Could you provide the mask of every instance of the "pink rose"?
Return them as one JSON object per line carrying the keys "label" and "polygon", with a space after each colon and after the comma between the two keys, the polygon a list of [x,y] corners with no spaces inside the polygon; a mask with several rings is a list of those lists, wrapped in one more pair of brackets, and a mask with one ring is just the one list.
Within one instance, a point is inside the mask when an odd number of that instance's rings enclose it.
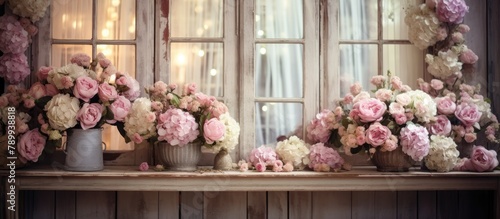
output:
{"label": "pink rose", "polygon": [[43,66],[41,67],[40,67],[36,74],[38,79],[38,80],[42,81],[47,79],[48,75],[48,73],[54,68],[50,67]]}
{"label": "pink rose", "polygon": [[45,84],[46,96],[54,96],[59,93],[59,91],[56,87],[55,85],[51,84]]}
{"label": "pink rose", "polygon": [[396,136],[394,135],[390,135],[392,136],[388,139],[386,141],[382,147],[383,150],[387,151],[391,151],[395,150],[398,146],[398,140]]}
{"label": "pink rose", "polygon": [[436,121],[430,125],[429,130],[432,135],[440,135],[447,136],[450,134],[452,127],[451,128],[451,123],[448,118],[444,115],[440,115],[436,116]]}
{"label": "pink rose", "polygon": [[362,90],[362,87],[360,83],[358,82],[355,83],[350,86],[350,93],[355,96],[355,95],[359,94]]}
{"label": "pink rose", "polygon": [[97,103],[91,103],[93,104],[85,103],[78,112],[77,115],[77,120],[80,121],[80,125],[83,130],[84,130],[95,127],[96,125],[100,120],[102,115],[103,107],[103,106]]}
{"label": "pink rose", "polygon": [[354,103],[353,109],[359,110],[359,115],[358,115],[361,121],[362,122],[367,122],[380,121],[387,108],[386,104],[377,99],[373,98],[368,98],[370,99],[365,99],[361,100],[355,104]]}
{"label": "pink rose", "polygon": [[347,93],[343,99],[344,104],[351,104],[353,101],[354,96],[352,94],[348,93],[348,95]]}
{"label": "pink rose", "polygon": [[439,27],[437,31],[436,38],[440,41],[445,40],[448,35],[447,30],[447,29],[443,27]]}
{"label": "pink rose", "polygon": [[258,172],[264,172],[266,169],[266,164],[261,162],[260,162],[256,164],[255,167]]}
{"label": "pink rose", "polygon": [[389,106],[389,113],[394,116],[396,114],[404,114],[405,112],[405,111],[404,107],[400,104],[396,102],[392,102]]}
{"label": "pink rose", "polygon": [[286,172],[290,172],[294,170],[294,167],[292,163],[288,162],[283,166],[283,171]]}
{"label": "pink rose", "polygon": [[367,129],[366,134],[366,143],[367,143],[373,146],[379,146],[384,144],[387,139],[391,136],[391,132],[387,126],[384,126],[377,122],[371,124],[369,128]]}
{"label": "pink rose", "polygon": [[33,108],[35,106],[35,102],[34,99],[28,98],[29,99],[24,99],[23,103],[24,107],[25,107],[29,109]]}
{"label": "pink rose", "polygon": [[370,83],[376,86],[377,87],[382,87],[385,81],[386,80],[384,76],[380,75],[376,75],[371,78]]}
{"label": "pink rose", "polygon": [[247,171],[249,169],[248,164],[249,163],[243,163],[240,165],[240,169],[238,169],[242,172]]}
{"label": "pink rose", "polygon": [[25,159],[29,161],[37,162],[39,157],[42,153],[46,142],[46,137],[41,134],[38,130],[38,128],[31,130],[22,135],[17,145],[18,151],[21,156]]}
{"label": "pink rose", "polygon": [[124,121],[125,118],[128,114],[130,110],[131,106],[131,102],[126,98],[122,96],[119,96],[109,107],[114,116],[114,120],[119,121]]}
{"label": "pink rose", "polygon": [[134,143],[139,144],[143,141],[143,139],[141,135],[137,133],[134,133],[133,136],[132,141],[133,139]]}
{"label": "pink rose", "polygon": [[272,171],[273,170],[275,172],[279,172],[283,171],[283,162],[280,160],[276,160],[273,165]]}
{"label": "pink rose", "polygon": [[401,114],[394,114],[392,115],[398,125],[402,125],[406,123],[408,120],[407,116],[403,113]]}
{"label": "pink rose", "polygon": [[472,50],[468,49],[467,49],[461,53],[459,57],[460,61],[464,63],[465,64],[475,64],[477,62],[478,58],[478,57]]}
{"label": "pink rose", "polygon": [[468,11],[469,7],[466,4],[464,0],[442,0],[438,1],[437,6],[436,13],[439,20],[443,22],[448,22],[458,24],[458,23],[462,23],[463,19],[463,18]]}
{"label": "pink rose", "polygon": [[436,90],[440,90],[443,89],[444,86],[442,81],[437,79],[432,79],[431,82],[430,86],[434,89]]}
{"label": "pink rose", "polygon": [[73,80],[70,76],[63,76],[62,78],[61,76],[61,81],[60,81],[62,88],[67,89],[71,88],[74,85]]}
{"label": "pink rose", "polygon": [[7,95],[3,94],[5,95],[0,96],[0,108],[6,107],[8,105],[9,101],[7,97]]}
{"label": "pink rose", "polygon": [[76,64],[83,67],[88,67],[90,66],[91,58],[87,55],[83,53],[77,53],[72,56],[70,60],[71,63]]}
{"label": "pink rose", "polygon": [[401,93],[401,94],[396,95],[396,102],[402,105],[402,106],[406,106],[412,102],[410,101],[412,101],[410,96],[409,95],[405,93]]}
{"label": "pink rose", "polygon": [[473,143],[477,138],[477,134],[475,133],[466,133],[464,136],[464,140],[468,143]]}
{"label": "pink rose", "polygon": [[142,162],[139,166],[139,170],[142,171],[147,171],[149,168],[149,166],[147,162]]}
{"label": "pink rose", "polygon": [[482,115],[478,108],[475,104],[462,102],[461,104],[456,107],[455,115],[466,127],[468,126],[472,126],[477,122],[479,121]]}
{"label": "pink rose", "polygon": [[88,103],[93,96],[98,93],[98,85],[97,81],[91,78],[86,76],[83,76],[76,79],[76,83],[74,88],[73,93],[76,97]]}
{"label": "pink rose", "polygon": [[216,141],[220,140],[224,137],[225,131],[225,126],[220,120],[216,118],[209,119],[211,120],[206,121],[203,127],[204,137],[207,143],[210,144],[214,143]]}
{"label": "pink rose", "polygon": [[120,79],[115,82],[119,85],[120,85],[128,87],[128,90],[122,93],[127,98],[132,101],[136,99],[140,96],[140,86],[138,81],[131,77],[127,75],[124,75],[118,78]]}
{"label": "pink rose", "polygon": [[437,105],[437,109],[439,114],[450,115],[454,113],[455,113],[456,108],[456,104],[455,103],[449,96],[444,96],[446,97],[436,98],[435,101]]}
{"label": "pink rose", "polygon": [[107,83],[103,83],[98,86],[98,94],[99,98],[103,101],[111,101],[117,98],[119,96],[115,87]]}
{"label": "pink rose", "polygon": [[384,102],[391,100],[392,96],[392,91],[388,89],[382,88],[383,89],[378,89],[375,93],[375,97],[381,101]]}
{"label": "pink rose", "polygon": [[103,59],[101,59],[99,60],[99,64],[102,68],[106,68],[111,65],[111,61],[109,59],[105,58]]}
{"label": "pink rose", "polygon": [[39,82],[35,82],[30,88],[28,94],[35,99],[38,99],[44,96],[46,96],[46,87],[42,84]]}
{"label": "pink rose", "polygon": [[185,84],[184,87],[183,91],[183,95],[190,95],[196,93],[197,88],[195,83],[190,83],[192,84]]}
{"label": "pink rose", "polygon": [[458,32],[454,32],[452,35],[452,41],[458,44],[463,43],[465,41],[462,33]]}
{"label": "pink rose", "polygon": [[481,172],[488,171],[492,171],[499,163],[497,159],[497,155],[496,151],[492,150],[488,150],[482,146],[474,146],[473,149],[472,153],[471,158],[465,161],[462,169],[460,170],[467,170]]}

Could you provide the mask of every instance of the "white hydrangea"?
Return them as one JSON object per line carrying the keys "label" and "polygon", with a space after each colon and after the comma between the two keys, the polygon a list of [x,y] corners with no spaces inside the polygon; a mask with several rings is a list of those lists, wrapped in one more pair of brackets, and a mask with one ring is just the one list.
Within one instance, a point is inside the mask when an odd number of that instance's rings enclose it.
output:
{"label": "white hydrangea", "polygon": [[154,120],[148,119],[148,118],[152,113],[154,114],[151,110],[151,101],[147,98],[139,98],[134,101],[132,106],[129,112],[129,115],[125,118],[124,129],[127,133],[127,136],[132,139],[134,138],[134,134],[138,134],[144,139],[148,139],[156,134],[156,129]]}
{"label": "white hydrangea", "polygon": [[239,140],[240,128],[239,124],[231,117],[229,113],[225,113],[219,116],[219,120],[225,125],[225,133],[222,139],[218,141],[216,141],[216,145],[210,146],[210,150],[214,153],[218,153],[221,149],[221,148],[225,148],[228,151],[232,151],[238,143]]}
{"label": "white hydrangea", "polygon": [[447,52],[439,51],[438,56],[434,56],[430,54],[427,54],[425,60],[428,65],[427,70],[434,76],[438,78],[445,79],[451,76],[456,73],[461,71],[462,67],[462,63],[458,61],[459,54],[452,50],[445,51]]}
{"label": "white hydrangea", "polygon": [[437,37],[437,31],[440,25],[439,19],[437,17],[435,12],[427,7],[426,4],[422,4],[418,6],[413,6],[409,8],[406,14],[405,22],[408,26],[408,36],[410,41],[421,50],[425,49],[434,44],[438,41]]}
{"label": "white hydrangea", "polygon": [[63,80],[64,77],[68,76],[72,79],[73,83],[75,79],[79,77],[85,76],[89,76],[86,70],[82,67],[75,64],[67,64],[69,65],[62,66],[62,67],[51,70],[48,74],[47,81],[52,84],[56,86],[59,89],[63,89],[65,88],[62,80]]}
{"label": "white hydrangea", "polygon": [[439,135],[432,135],[431,140],[429,152],[425,159],[425,164],[427,168],[431,170],[435,170],[439,172],[447,172],[453,169],[458,161],[459,152],[455,143],[452,138]]}
{"label": "white hydrangea", "polygon": [[30,18],[32,22],[36,22],[37,21],[45,15],[46,10],[50,4],[52,0],[9,0],[9,4],[11,9],[14,14],[24,17]]}
{"label": "white hydrangea", "polygon": [[289,162],[293,165],[295,169],[299,169],[300,170],[305,168],[309,163],[309,156],[308,156],[310,152],[308,143],[307,144],[296,136],[292,136],[288,139],[277,143],[276,152],[285,164]]}
{"label": "white hydrangea", "polygon": [[437,106],[432,97],[428,94],[420,90],[413,90],[408,92],[409,97],[410,95],[411,101],[411,109],[418,121],[428,123],[434,118],[437,113]]}

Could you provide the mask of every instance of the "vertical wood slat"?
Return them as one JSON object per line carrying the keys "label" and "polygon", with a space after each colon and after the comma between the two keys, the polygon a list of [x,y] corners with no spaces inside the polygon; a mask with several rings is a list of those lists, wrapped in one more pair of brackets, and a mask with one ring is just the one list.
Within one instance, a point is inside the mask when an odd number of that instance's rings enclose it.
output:
{"label": "vertical wood slat", "polygon": [[33,191],[33,218],[42,219],[52,219],[56,216],[54,215],[55,209],[55,192],[53,191]]}
{"label": "vertical wood slat", "polygon": [[337,219],[351,219],[351,192],[344,191],[336,192],[312,192],[312,218],[317,219],[328,219],[333,217]]}
{"label": "vertical wood slat", "polygon": [[459,191],[457,196],[459,196],[457,209],[458,209],[459,218],[467,219],[468,218],[494,218],[493,210],[495,206],[490,200],[491,200],[493,196],[492,191]]}
{"label": "vertical wood slat", "polygon": [[204,219],[232,218],[247,218],[247,202],[246,192],[205,192],[204,197]]}
{"label": "vertical wood slat", "polygon": [[397,192],[395,191],[380,191],[382,192],[376,191],[374,195],[374,201],[373,205],[375,210],[373,218],[386,219],[396,219],[397,217]]}
{"label": "vertical wood slat", "polygon": [[440,219],[454,218],[458,218],[459,214],[458,207],[458,191],[438,191],[437,194],[437,218]]}
{"label": "vertical wood slat", "polygon": [[193,219],[202,218],[203,214],[203,208],[204,196],[203,192],[181,192],[180,195],[180,218],[185,219]]}
{"label": "vertical wood slat", "polygon": [[[488,10],[487,12],[488,16],[487,18],[488,30],[487,43],[488,47],[487,52],[488,52],[487,61],[488,83],[488,96],[491,101],[492,111],[496,116],[500,115],[500,98],[493,98],[500,93],[500,43],[498,39],[500,35],[500,29],[497,27],[500,22],[500,1],[492,0],[487,0],[487,6]],[[493,149],[499,152],[500,145],[496,144],[490,144],[488,149]],[[500,218],[500,201],[496,204],[498,205],[496,218]],[[498,153],[497,158],[500,159],[500,153]]]}
{"label": "vertical wood slat", "polygon": [[135,218],[154,219],[158,218],[158,192],[127,191],[118,191],[117,194],[117,218],[128,218],[132,219]]}
{"label": "vertical wood slat", "polygon": [[74,191],[56,191],[55,194],[55,218],[58,219],[72,219],[76,218],[76,192]]}
{"label": "vertical wood slat", "polygon": [[413,219],[417,219],[418,215],[418,199],[417,192],[415,191],[400,191],[398,192],[397,193],[397,218]]}
{"label": "vertical wood slat", "polygon": [[375,192],[352,192],[352,219],[373,218],[376,210],[374,205],[375,197]]}
{"label": "vertical wood slat", "polygon": [[177,219],[180,217],[179,212],[179,192],[159,192],[158,205],[158,218],[165,219]]}
{"label": "vertical wood slat", "polygon": [[248,192],[247,195],[247,219],[266,219],[267,217],[267,193],[265,192]]}
{"label": "vertical wood slat", "polygon": [[116,218],[115,211],[116,213],[116,192],[90,191],[76,191],[76,219],[98,218],[107,218],[111,219]]}
{"label": "vertical wood slat", "polygon": [[280,219],[288,218],[288,192],[284,191],[280,191],[276,192],[268,192],[267,195],[267,214],[268,218],[279,219]]}
{"label": "vertical wood slat", "polygon": [[312,218],[312,194],[311,192],[307,192],[299,191],[301,192],[294,191],[289,192],[288,202],[289,204],[289,213],[288,218],[293,219],[301,219]]}
{"label": "vertical wood slat", "polygon": [[437,218],[437,195],[436,191],[418,191],[417,198],[418,210],[418,218],[421,219],[432,219]]}

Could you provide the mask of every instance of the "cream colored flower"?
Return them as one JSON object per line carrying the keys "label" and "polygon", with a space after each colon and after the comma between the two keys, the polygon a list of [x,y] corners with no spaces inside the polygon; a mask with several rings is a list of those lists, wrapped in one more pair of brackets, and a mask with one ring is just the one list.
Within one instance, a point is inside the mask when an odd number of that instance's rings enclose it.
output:
{"label": "cream colored flower", "polygon": [[460,55],[452,50],[445,51],[447,52],[439,51],[438,56],[434,56],[430,54],[427,54],[425,60],[428,65],[427,70],[434,76],[442,79],[446,79],[451,76],[461,71],[462,67],[462,63],[458,59]]}
{"label": "cream colored flower", "polygon": [[46,10],[50,4],[51,0],[8,0],[12,12],[22,17],[26,17],[30,18],[32,22],[36,22],[37,21],[45,15]]}
{"label": "cream colored flower", "polygon": [[440,25],[440,21],[437,17],[435,12],[427,7],[425,4],[422,4],[418,6],[413,6],[409,8],[406,14],[405,22],[408,26],[408,36],[410,41],[421,50],[425,49],[430,46],[435,44],[438,41],[437,36],[438,29]]}
{"label": "cream colored flower", "polygon": [[456,148],[457,146],[453,139],[448,137],[437,135],[432,135],[431,138],[429,153],[425,158],[425,165],[431,170],[435,170],[439,172],[448,172],[454,168],[458,160],[459,152]]}
{"label": "cream colored flower", "polygon": [[227,149],[227,151],[232,151],[238,143],[240,132],[240,127],[238,123],[228,114],[230,113],[223,113],[219,118],[219,119],[225,126],[225,132],[224,136],[221,140],[217,141],[216,140],[216,144],[210,147],[213,153],[218,153],[222,147]]}
{"label": "cream colored flower", "polygon": [[137,98],[134,102],[128,116],[125,119],[125,123],[124,128],[129,138],[133,139],[136,133],[140,135],[144,139],[148,139],[156,134],[156,129],[155,125],[154,120],[148,119],[151,114],[155,115],[151,110],[151,101],[147,98]]}
{"label": "cream colored flower", "polygon": [[46,104],[44,110],[47,111],[47,116],[49,120],[49,123],[53,129],[61,130],[62,131],[73,127],[77,124],[76,115],[80,108],[78,98],[72,97],[68,94],[57,94]]}
{"label": "cream colored flower", "polygon": [[284,163],[291,162],[295,169],[304,169],[309,163],[309,156],[308,156],[310,152],[308,144],[307,144],[296,136],[292,136],[288,139],[277,143],[276,152]]}

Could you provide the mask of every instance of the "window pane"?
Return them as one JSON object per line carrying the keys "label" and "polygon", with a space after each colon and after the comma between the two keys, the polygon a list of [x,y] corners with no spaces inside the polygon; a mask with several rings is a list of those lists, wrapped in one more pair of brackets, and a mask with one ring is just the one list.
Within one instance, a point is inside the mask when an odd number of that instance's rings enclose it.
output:
{"label": "window pane", "polygon": [[202,1],[198,0],[172,0],[171,3],[170,16],[171,20],[169,23],[171,26],[171,37],[223,37],[223,0],[206,0]]}
{"label": "window pane", "polygon": [[340,45],[340,93],[342,98],[348,92],[351,85],[356,82],[360,82],[365,90],[371,89],[369,81],[371,77],[378,74],[377,45],[363,45],[355,44],[353,45]]}
{"label": "window pane", "polygon": [[340,26],[339,36],[341,40],[360,40],[377,39],[377,0],[340,0],[340,14],[339,18]]}
{"label": "window pane", "polygon": [[383,69],[384,73],[390,70],[393,74],[400,77],[404,84],[408,84],[413,88],[419,87],[417,85],[417,79],[423,77],[423,56],[422,51],[413,45],[384,45],[383,49],[384,53],[384,64]]}
{"label": "window pane", "polygon": [[255,96],[260,97],[290,98],[292,97],[299,98],[303,96],[303,46],[300,44],[256,44],[255,61]]}
{"label": "window pane", "polygon": [[98,39],[111,39],[120,40],[135,39],[135,22],[136,14],[135,16],[136,8],[135,1],[127,0],[98,0],[97,3],[97,35]]}
{"label": "window pane", "polygon": [[54,39],[86,39],[90,40],[92,35],[92,2],[87,0],[59,0],[57,1],[52,1],[51,15],[51,21],[52,35]]}
{"label": "window pane", "polygon": [[265,144],[272,144],[276,142],[278,137],[284,135],[286,136],[295,135],[302,139],[302,116],[303,108],[301,103],[272,103],[268,102],[266,103],[256,103],[255,114],[255,132],[256,142],[255,146],[258,147]]}
{"label": "window pane", "polygon": [[271,1],[261,0],[256,0],[255,11],[255,30],[256,38],[303,38],[303,4],[302,0],[275,0]]}
{"label": "window pane", "polygon": [[70,60],[73,55],[79,53],[84,53],[90,56],[92,56],[92,46],[90,45],[69,45],[57,44],[53,44],[52,47],[51,62],[51,66],[58,67],[64,66],[71,63]]}
{"label": "window pane", "polygon": [[[130,76],[135,77],[136,73],[135,64],[135,45],[106,45],[100,44],[102,45],[97,45],[97,53],[102,52],[112,63],[116,68],[120,72],[129,74]],[[151,72],[139,72],[139,74],[147,74]]]}
{"label": "window pane", "polygon": [[170,79],[172,83],[176,83],[180,85],[187,83],[196,83],[201,91],[209,95],[223,97],[223,78],[224,74],[223,63],[223,43],[171,43],[171,70]]}
{"label": "window pane", "polygon": [[397,0],[383,0],[383,13],[382,17],[383,21],[383,39],[408,39],[407,26],[404,21],[405,15],[405,9],[410,5],[418,5],[423,1],[419,0],[409,0],[405,1]]}

